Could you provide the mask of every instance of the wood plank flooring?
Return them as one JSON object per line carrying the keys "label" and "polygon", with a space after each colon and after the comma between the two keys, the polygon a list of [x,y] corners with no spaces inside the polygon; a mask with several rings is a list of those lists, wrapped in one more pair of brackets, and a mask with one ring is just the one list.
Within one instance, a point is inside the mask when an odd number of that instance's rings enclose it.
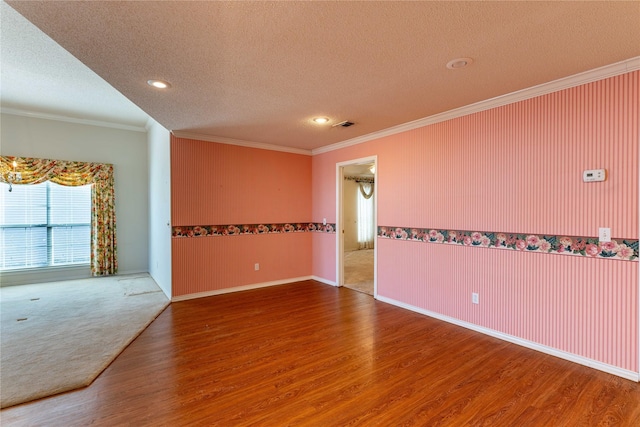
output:
{"label": "wood plank flooring", "polygon": [[336,426],[640,426],[640,384],[495,339],[377,301],[362,293],[310,281],[175,303],[169,307],[87,388],[2,410],[0,417],[1,426]]}

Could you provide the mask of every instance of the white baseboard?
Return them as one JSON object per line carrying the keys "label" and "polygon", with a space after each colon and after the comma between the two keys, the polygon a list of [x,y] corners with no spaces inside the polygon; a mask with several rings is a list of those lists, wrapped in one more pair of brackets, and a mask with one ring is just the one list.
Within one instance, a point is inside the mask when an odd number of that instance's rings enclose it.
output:
{"label": "white baseboard", "polygon": [[117,275],[124,275],[143,274],[149,274],[149,271],[145,269],[141,269],[143,270],[132,270],[122,271],[118,271]]}
{"label": "white baseboard", "polygon": [[20,285],[45,283],[81,279],[91,278],[91,270],[88,264],[83,265],[52,267],[48,267],[18,270],[10,270],[0,272],[0,287]]}
{"label": "white baseboard", "polygon": [[32,284],[49,283],[54,283],[63,281],[78,280],[93,278],[110,277],[118,276],[127,277],[135,275],[148,275],[149,273],[145,270],[135,270],[121,271],[114,275],[96,276],[92,276],[89,265],[82,265],[80,266],[49,267],[0,272],[0,287]]}
{"label": "white baseboard", "polygon": [[337,286],[336,282],[335,281],[331,281],[327,279],[322,278],[317,276],[311,276],[311,280],[317,281],[325,284],[333,286]]}
{"label": "white baseboard", "polygon": [[202,292],[190,294],[182,295],[176,297],[172,297],[170,301],[175,302],[212,296],[236,292],[261,288],[265,287],[274,286],[308,280],[312,280],[312,276],[304,276],[302,277],[292,278],[260,283],[246,285],[234,287]]}
{"label": "white baseboard", "polygon": [[563,351],[504,333],[467,322],[424,309],[389,298],[378,295],[376,299],[383,302],[428,316],[490,336],[547,354],[576,363],[640,383],[640,373],[631,371],[574,354]]}

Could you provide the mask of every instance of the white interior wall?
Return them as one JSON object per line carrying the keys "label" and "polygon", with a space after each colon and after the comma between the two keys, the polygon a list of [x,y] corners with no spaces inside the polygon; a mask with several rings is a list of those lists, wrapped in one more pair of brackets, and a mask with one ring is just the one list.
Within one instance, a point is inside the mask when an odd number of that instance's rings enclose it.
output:
{"label": "white interior wall", "polygon": [[170,167],[170,133],[151,118],[147,126],[148,132],[149,195],[149,273],[167,296],[170,300],[172,294],[171,267],[171,190]]}
{"label": "white interior wall", "polygon": [[[106,163],[114,164],[118,262],[120,274],[148,272],[149,216],[149,181],[147,142],[147,134],[143,131],[135,131],[8,114],[2,113],[0,117],[0,154],[5,155]],[[72,279],[90,276],[89,268],[55,268],[2,274],[1,283],[5,285]]]}
{"label": "white interior wall", "polygon": [[357,227],[357,197],[359,189],[358,184],[352,180],[344,180],[343,189],[343,210],[344,232],[344,251],[353,251],[359,249]]}

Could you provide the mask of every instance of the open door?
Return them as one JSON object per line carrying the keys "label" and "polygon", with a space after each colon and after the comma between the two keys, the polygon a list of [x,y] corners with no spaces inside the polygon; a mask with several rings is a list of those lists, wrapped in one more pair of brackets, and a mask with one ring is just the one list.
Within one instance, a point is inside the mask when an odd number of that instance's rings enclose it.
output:
{"label": "open door", "polygon": [[336,216],[337,220],[336,229],[337,233],[336,246],[336,286],[343,286],[377,297],[377,247],[376,243],[377,227],[377,156],[337,163]]}

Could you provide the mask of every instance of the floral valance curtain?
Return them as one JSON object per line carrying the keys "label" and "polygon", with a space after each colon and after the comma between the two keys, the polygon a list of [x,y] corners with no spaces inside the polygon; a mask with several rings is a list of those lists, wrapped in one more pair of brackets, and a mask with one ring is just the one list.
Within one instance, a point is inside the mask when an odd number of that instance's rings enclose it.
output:
{"label": "floral valance curtain", "polygon": [[368,200],[369,199],[373,196],[374,187],[374,183],[364,183],[360,182],[359,185],[360,192],[363,197]]}
{"label": "floral valance curtain", "polygon": [[[81,162],[6,156],[0,156],[0,170],[13,170],[13,161],[17,163],[15,171],[21,173],[21,180],[19,184],[39,184],[47,181],[66,186],[78,186],[92,184],[91,198],[92,202],[91,217],[91,271],[93,276],[109,275],[117,273],[115,198],[113,170],[113,165],[109,164]],[[4,174],[0,174],[0,182],[7,182]]]}

